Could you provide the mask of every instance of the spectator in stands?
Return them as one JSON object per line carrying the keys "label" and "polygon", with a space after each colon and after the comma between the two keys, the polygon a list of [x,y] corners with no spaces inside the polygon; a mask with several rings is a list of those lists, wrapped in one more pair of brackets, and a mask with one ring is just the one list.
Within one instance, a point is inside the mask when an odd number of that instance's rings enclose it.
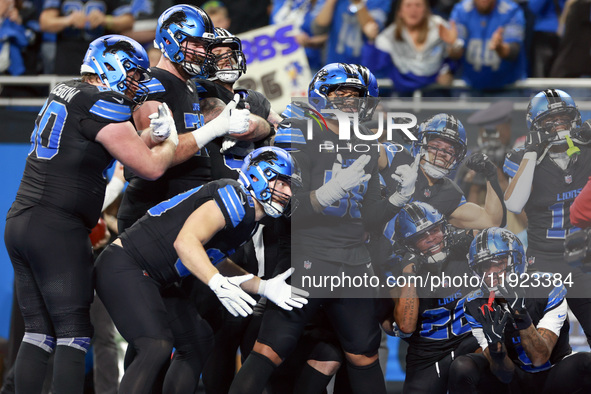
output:
{"label": "spectator in stands", "polygon": [[312,25],[314,35],[329,34],[326,58],[323,63],[333,63],[337,62],[359,64],[361,63],[361,54],[363,45],[369,40],[375,39],[384,25],[392,3],[384,0],[319,0],[315,7],[318,13]]}
{"label": "spectator in stands", "polygon": [[231,23],[231,19],[229,18],[228,11],[227,7],[221,1],[215,0],[205,2],[201,7],[210,17],[215,27],[217,27],[225,29],[229,29]]}
{"label": "spectator in stands", "polygon": [[322,49],[328,37],[328,34],[314,35],[312,27],[313,22],[319,10],[315,5],[318,1],[314,0],[301,2],[297,2],[290,0],[274,0],[271,15],[271,23],[276,24],[291,23],[298,31],[295,36],[299,45],[304,47],[310,68],[313,73],[317,71],[323,66],[322,57]]}
{"label": "spectator in stands", "polygon": [[61,75],[78,75],[80,71],[80,66],[90,42],[107,33],[118,33],[129,30],[133,27],[134,20],[128,0],[45,0],[44,8],[40,16],[40,26],[42,31],[50,33],[57,33],[54,73]]}
{"label": "spectator in stands", "polygon": [[530,59],[531,77],[548,77],[554,60],[557,53],[560,39],[557,32],[558,28],[558,21],[567,0],[529,0],[527,5],[535,16],[535,20]]}
{"label": "spectator in stands", "polygon": [[[366,46],[369,50],[364,52],[362,63],[379,73],[380,69],[388,70],[387,76],[393,80],[395,92],[404,93],[410,93],[425,86],[436,82],[445,85],[451,84],[453,77],[447,59],[447,47],[445,39],[450,40],[447,44],[452,45],[455,39],[446,34],[445,21],[437,15],[431,15],[430,7],[427,0],[401,0],[397,4],[394,22],[384,29],[375,40],[375,50],[371,51],[372,45]],[[440,34],[440,26],[443,26],[442,34]]]}
{"label": "spectator in stands", "polygon": [[21,51],[29,44],[26,33],[26,29],[22,24],[22,19],[18,9],[15,6],[14,0],[0,0],[0,74],[17,75],[22,75],[25,71],[25,67]]}
{"label": "spectator in stands", "polygon": [[588,39],[591,37],[591,0],[569,0],[566,5],[561,20],[561,25],[565,28],[561,38],[556,58],[550,72],[550,77],[555,78],[576,78],[591,75],[591,40]]}
{"label": "spectator in stands", "polygon": [[523,46],[525,23],[523,11],[517,4],[510,0],[464,0],[455,5],[451,15],[450,34],[449,39],[456,37],[450,56],[462,60],[462,78],[474,89],[489,91],[498,90],[526,76],[526,65],[525,52]]}
{"label": "spectator in stands", "polygon": [[[234,34],[238,34],[261,27],[267,26],[269,23],[269,11],[271,4],[271,0],[224,0],[224,4],[228,11],[229,16],[232,21],[229,29]],[[201,4],[205,2],[197,2]]]}

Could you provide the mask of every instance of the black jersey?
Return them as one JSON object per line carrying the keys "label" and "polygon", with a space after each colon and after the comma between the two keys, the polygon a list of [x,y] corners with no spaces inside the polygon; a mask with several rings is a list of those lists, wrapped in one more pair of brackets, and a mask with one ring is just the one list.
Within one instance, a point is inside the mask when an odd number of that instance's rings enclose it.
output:
{"label": "black jersey", "polygon": [[[570,206],[587,182],[591,169],[591,149],[586,146],[579,146],[580,154],[572,156],[566,170],[561,169],[547,154],[535,169],[531,193],[524,209],[528,219],[528,254],[533,256],[552,253],[563,256],[565,236],[577,228],[570,223]],[[503,168],[504,172],[511,178],[515,176],[524,154],[523,148],[518,148],[508,154]]]}
{"label": "black jersey", "polygon": [[[230,102],[236,93],[240,94],[241,99],[236,108],[242,109],[247,108],[252,113],[266,120],[270,113],[271,105],[268,99],[262,94],[256,91],[248,89],[247,90],[237,89],[232,92],[218,83],[207,80],[195,79],[196,85],[201,99],[212,97],[218,98],[226,104]],[[211,170],[213,179],[229,178],[238,179],[238,171],[242,166],[245,155],[241,155],[229,153],[221,153],[222,144],[225,138],[221,137],[213,140],[208,146],[211,159]],[[258,148],[260,144],[245,142],[239,144],[250,145]],[[273,130],[273,125],[270,129]]]}
{"label": "black jersey", "polygon": [[[431,205],[447,218],[460,206],[466,203],[465,197],[462,191],[454,181],[446,177],[439,179],[431,186],[429,186],[428,180],[423,171],[419,169],[414,193],[410,202],[415,201],[425,202]],[[388,159],[388,166],[380,172],[386,185],[390,194],[396,191],[397,182],[392,179],[391,175],[394,174],[398,166],[406,164],[411,165],[415,159],[406,149],[397,153],[397,146],[390,143],[382,143]]]}
{"label": "black jersey", "polygon": [[251,238],[256,228],[254,200],[238,181],[227,179],[211,182],[180,194],[153,207],[139,220],[122,234],[120,238],[125,249],[141,266],[147,273],[151,277],[163,284],[177,281],[181,278],[190,274],[188,270],[179,259],[174,247],[174,242],[186,220],[195,210],[208,201],[214,200],[224,215],[226,226],[204,245],[211,262],[215,265],[231,254],[241,245]]}
{"label": "black jersey", "polygon": [[[157,180],[151,181],[141,178],[126,170],[126,177],[129,181],[129,186],[125,192],[129,194],[123,201],[117,216],[121,218],[137,220],[150,208],[160,202],[211,180],[211,164],[207,149],[202,149],[191,158],[169,169]],[[200,111],[199,98],[195,84],[191,81],[185,82],[169,72],[158,68],[151,68],[153,77],[148,84],[149,93],[147,100],[151,101],[166,102],[173,114],[178,134],[190,133],[204,124],[203,116]]]}
{"label": "black jersey", "polygon": [[456,248],[452,252],[443,266],[441,272],[428,272],[426,268],[427,264],[421,264],[417,275],[427,279],[434,275],[444,279],[441,286],[431,289],[431,282],[426,281],[423,286],[416,286],[419,303],[418,318],[415,331],[406,339],[409,343],[406,360],[408,368],[413,368],[419,365],[424,366],[433,364],[441,359],[457,348],[461,341],[471,338],[470,326],[464,315],[463,306],[465,298],[473,289],[469,288],[467,279],[461,281],[462,286],[456,288],[452,283],[454,279],[468,277],[468,264],[466,258],[466,251],[463,247],[461,251]]}
{"label": "black jersey", "polygon": [[[427,203],[435,208],[448,219],[455,210],[466,203],[465,197],[462,191],[456,183],[447,177],[443,177],[430,186],[427,178],[421,169],[419,168],[415,185],[415,190],[410,201],[419,201]],[[391,176],[396,170],[398,166],[406,164],[411,165],[415,158],[406,150],[397,151],[397,146],[390,143],[382,143],[386,153],[388,161],[388,165],[380,173],[387,189],[388,194],[395,193],[397,184]],[[395,232],[395,218],[388,222],[384,229],[383,235],[393,244]]]}
{"label": "black jersey", "polygon": [[19,191],[7,217],[15,216],[33,206],[39,205],[60,210],[80,218],[89,229],[97,223],[103,202],[106,185],[105,171],[112,164],[113,158],[103,145],[95,141],[97,133],[110,123],[126,122],[130,120],[134,103],[123,94],[76,80],[71,80],[57,85],[51,92],[36,119],[35,126],[31,136],[31,145]]}
{"label": "black jersey", "polygon": [[[366,231],[374,230],[376,226],[382,226],[399,210],[386,200],[381,200],[378,172],[378,153],[374,143],[372,147],[354,136],[348,141],[339,140],[338,135],[323,127],[313,123],[312,139],[308,140],[304,137],[308,122],[301,119],[287,118],[280,123],[275,140],[276,145],[290,151],[298,163],[302,172],[303,188],[296,192],[297,208],[292,218],[292,243],[312,248],[319,257],[344,263],[357,264],[369,261],[367,253],[362,256],[351,253],[352,248],[362,245],[366,240]],[[371,162],[365,166],[365,172],[372,175],[369,180],[352,189],[346,196],[327,207],[320,213],[315,213],[310,200],[310,192],[319,188],[331,179],[333,166],[337,165],[346,168],[363,154],[355,151],[360,147],[371,156]],[[336,160],[339,154],[342,158],[342,164]],[[370,147],[367,152],[364,147]]]}
{"label": "black jersey", "polygon": [[[527,372],[540,372],[548,369],[572,352],[569,342],[569,332],[570,326],[568,320],[563,314],[557,317],[559,318],[566,319],[560,328],[557,342],[552,352],[548,361],[543,365],[536,367],[530,360],[521,344],[521,339],[518,331],[513,326],[510,318],[505,328],[504,334],[505,338],[505,344],[509,358],[514,362],[522,369]],[[527,287],[525,305],[535,327],[538,327],[539,323],[546,315],[550,316],[560,306],[564,306],[564,314],[566,314],[566,307],[562,304],[566,302],[565,298],[567,290],[563,285],[556,287],[552,286],[544,287]],[[475,303],[479,307],[488,303],[488,299],[482,290],[477,290],[466,297],[466,303]],[[482,330],[482,325],[473,318],[466,309],[465,315],[472,330]],[[541,291],[545,291],[546,297],[540,297]],[[545,275],[545,273],[537,273],[536,275]],[[486,339],[480,344],[484,345]]]}

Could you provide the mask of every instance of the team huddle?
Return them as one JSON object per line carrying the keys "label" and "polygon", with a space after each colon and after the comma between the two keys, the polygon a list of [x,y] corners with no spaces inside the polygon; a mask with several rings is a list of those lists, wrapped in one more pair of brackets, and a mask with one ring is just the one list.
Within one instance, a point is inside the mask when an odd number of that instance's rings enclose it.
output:
{"label": "team huddle", "polygon": [[[383,331],[409,342],[404,393],[544,392],[591,392],[591,353],[573,353],[569,344],[568,306],[576,316],[591,342],[591,275],[564,262],[564,238],[576,228],[570,222],[569,207],[591,173],[591,123],[583,122],[573,98],[561,90],[549,89],[534,96],[527,110],[528,133],[526,145],[509,153],[501,170],[482,152],[467,156],[466,132],[459,118],[443,112],[422,121],[404,150],[385,140],[378,149],[362,153],[344,147],[367,141],[375,132],[370,122],[380,101],[377,80],[367,67],[336,62],[322,67],[310,82],[307,102],[291,105],[279,116],[262,93],[232,87],[247,69],[239,37],[214,26],[206,13],[191,5],[174,5],[158,18],[155,44],[163,52],[158,65],[150,68],[146,51],[128,36],[108,35],[91,42],[81,68],[81,78],[56,85],[38,115],[20,188],[7,217],[5,241],[15,272],[16,292],[26,328],[15,366],[16,393],[41,393],[50,356],[54,354],[53,389],[56,393],[82,393],[84,380],[84,359],[94,335],[89,313],[95,290],[123,338],[129,343],[120,393],[195,393],[201,378],[207,393],[323,393],[333,376],[339,375],[335,392],[387,393],[378,353]],[[124,164],[128,184],[118,212],[118,237],[94,260],[88,234],[101,214],[107,183],[104,173],[115,159]],[[328,292],[303,285],[302,277],[331,277],[338,275],[406,278],[384,293],[374,286]],[[462,163],[487,180],[484,206],[469,202],[449,174]],[[529,225],[527,253],[519,238],[505,227],[508,211],[526,213]],[[445,282],[427,290],[415,279],[444,274],[450,277],[478,277],[478,288]],[[346,113],[360,124],[344,123],[330,112]],[[504,192],[498,183],[502,170],[511,180]],[[323,122],[309,122],[310,113],[323,113]],[[235,360],[238,349],[244,362],[235,374]],[[542,285],[524,287],[524,278]]]}

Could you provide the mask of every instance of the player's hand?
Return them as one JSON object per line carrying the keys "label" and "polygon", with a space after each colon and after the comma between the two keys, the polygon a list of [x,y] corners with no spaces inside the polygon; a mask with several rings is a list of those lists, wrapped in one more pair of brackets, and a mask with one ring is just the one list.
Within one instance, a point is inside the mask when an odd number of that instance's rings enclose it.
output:
{"label": "player's hand", "polygon": [[168,139],[170,139],[175,145],[178,145],[178,136],[174,120],[166,103],[161,103],[158,108],[158,112],[149,115],[151,129],[150,134],[152,141],[158,144]]}
{"label": "player's hand", "polygon": [[258,292],[257,293],[267,298],[285,310],[291,310],[294,308],[300,308],[309,302],[306,298],[310,295],[307,291],[291,286],[286,283],[286,279],[294,272],[295,268],[291,268],[283,273],[269,280],[261,280],[259,286]]}
{"label": "player's hand", "polygon": [[214,139],[220,137],[230,134],[243,134],[249,131],[250,110],[246,109],[235,109],[240,99],[240,95],[235,93],[233,100],[229,102],[223,110],[217,117],[198,129],[192,132],[199,149],[203,148],[208,143]]}
{"label": "player's hand", "polygon": [[414,162],[410,165],[402,165],[397,168],[394,174],[390,175],[398,184],[397,191],[389,197],[389,202],[397,207],[402,207],[410,200],[414,192],[417,178],[419,165],[421,157],[418,153],[415,157]]}
{"label": "player's hand", "polygon": [[504,286],[498,286],[498,290],[507,302],[507,306],[513,319],[513,325],[515,329],[520,330],[527,329],[533,323],[525,305],[525,289],[520,286],[512,287],[506,279],[504,282]]}
{"label": "player's hand", "polygon": [[240,284],[253,278],[253,274],[231,277],[226,277],[218,273],[216,273],[210,280],[208,284],[209,286],[216,295],[222,304],[232,315],[236,317],[239,315],[245,317],[253,313],[252,306],[256,305],[256,301],[241,288]]}
{"label": "player's hand", "polygon": [[477,299],[464,304],[465,311],[475,319],[481,325],[485,336],[489,345],[492,349],[496,349],[498,343],[504,343],[504,332],[507,321],[509,318],[510,314],[499,305],[494,302],[485,303],[481,305],[482,300]]}
{"label": "player's hand", "polygon": [[489,180],[494,179],[497,175],[497,168],[495,164],[490,160],[486,154],[481,152],[473,153],[465,162],[467,168],[485,176],[486,179]]}
{"label": "player's hand", "polygon": [[550,142],[556,137],[556,134],[553,134],[541,132],[530,132],[526,138],[525,148],[525,152],[535,152],[537,155],[537,161],[539,162],[543,158],[547,151],[549,147]]}
{"label": "player's hand", "polygon": [[571,131],[570,134],[573,139],[580,143],[585,144],[591,143],[591,119],[586,121],[579,127]]}
{"label": "player's hand", "polygon": [[240,100],[240,95],[236,94],[231,102],[228,103],[224,109],[214,121],[219,119],[220,123],[225,120],[226,124],[226,131],[219,136],[227,134],[243,134],[247,132],[249,128],[250,111],[247,109],[235,109]]}
{"label": "player's hand", "polygon": [[328,182],[316,190],[316,197],[319,203],[324,207],[326,207],[346,196],[348,192],[362,183],[370,180],[372,174],[366,174],[364,167],[370,162],[371,158],[369,155],[362,155],[358,158],[348,167],[343,169],[342,164],[342,158],[341,154],[337,154],[337,160],[332,169],[332,177]]}

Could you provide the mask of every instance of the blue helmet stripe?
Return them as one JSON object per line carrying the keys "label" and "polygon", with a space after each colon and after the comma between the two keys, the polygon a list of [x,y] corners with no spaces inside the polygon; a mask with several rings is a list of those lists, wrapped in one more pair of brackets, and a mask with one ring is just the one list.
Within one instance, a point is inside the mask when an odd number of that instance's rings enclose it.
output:
{"label": "blue helmet stripe", "polygon": [[235,189],[230,185],[228,185],[223,188],[218,190],[217,192],[221,198],[226,210],[230,217],[233,227],[237,227],[240,223],[245,214],[245,210],[237,193]]}
{"label": "blue helmet stripe", "polygon": [[103,100],[98,100],[89,111],[94,114],[109,120],[117,121],[121,122],[129,120],[131,117],[131,110],[128,105],[118,104],[110,102]]}

